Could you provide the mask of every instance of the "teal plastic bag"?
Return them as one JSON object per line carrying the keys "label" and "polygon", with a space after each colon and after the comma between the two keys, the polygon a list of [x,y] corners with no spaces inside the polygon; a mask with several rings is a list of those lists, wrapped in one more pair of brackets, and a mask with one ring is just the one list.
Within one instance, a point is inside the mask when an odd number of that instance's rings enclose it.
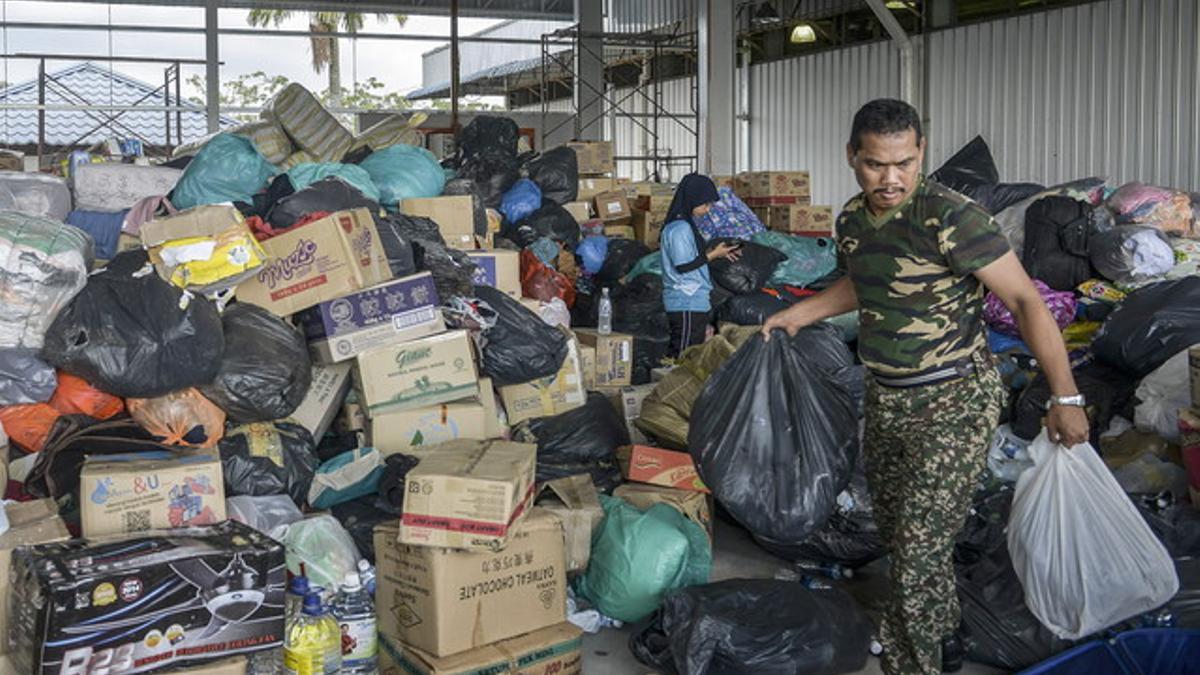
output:
{"label": "teal plastic bag", "polygon": [[371,175],[361,167],[353,164],[333,163],[302,163],[289,170],[287,174],[295,190],[299,191],[323,179],[331,176],[339,179],[354,187],[369,199],[376,202],[380,201],[380,192],[372,180]]}
{"label": "teal plastic bag", "polygon": [[381,205],[392,211],[397,211],[401,200],[411,198],[434,197],[440,195],[445,184],[446,174],[433,154],[423,148],[402,144],[398,144],[373,153],[359,164],[370,176],[379,191]]}
{"label": "teal plastic bag", "polygon": [[624,281],[629,281],[643,274],[653,274],[658,276],[662,276],[662,255],[661,251],[654,251],[640,259],[630,270],[628,274],[624,277]]}
{"label": "teal plastic bag", "polygon": [[605,517],[593,535],[591,557],[586,571],[578,582],[577,591],[606,615],[628,623],[636,622],[648,616],[657,609],[665,593],[674,589],[707,583],[711,572],[712,558],[710,543],[703,529],[667,504],[655,504],[643,512],[621,499],[600,495]]}
{"label": "teal plastic bag", "polygon": [[316,509],[328,509],[335,505],[377,492],[379,482],[383,474],[384,462],[381,455],[374,447],[364,447],[342,453],[322,463],[315,472],[308,496],[309,503]]}
{"label": "teal plastic bag", "polygon": [[788,260],[780,264],[768,281],[770,286],[787,285],[803,288],[828,275],[836,268],[837,255],[834,240],[830,238],[796,236],[778,232],[768,231],[755,234],[751,237],[751,241],[777,249],[788,256]]}
{"label": "teal plastic bag", "polygon": [[214,137],[205,144],[183,172],[170,197],[171,203],[180,210],[202,205],[239,201],[250,202],[253,195],[263,189],[278,172],[277,168],[266,160],[248,139],[223,132]]}

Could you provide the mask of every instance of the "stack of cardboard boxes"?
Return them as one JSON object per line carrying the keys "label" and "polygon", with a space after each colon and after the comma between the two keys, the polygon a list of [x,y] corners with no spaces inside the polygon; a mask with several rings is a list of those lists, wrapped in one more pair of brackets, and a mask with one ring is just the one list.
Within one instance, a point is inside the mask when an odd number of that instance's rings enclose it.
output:
{"label": "stack of cardboard boxes", "polygon": [[400,522],[378,525],[374,531],[377,571],[376,604],[382,673],[417,673],[516,672],[535,667],[538,672],[581,673],[581,631],[566,621],[567,566],[562,519],[551,511],[533,506],[537,446],[500,440],[477,441],[459,440],[414,450],[422,461],[406,476],[406,497]]}
{"label": "stack of cardboard boxes", "polygon": [[[578,141],[565,144],[576,152],[579,179],[576,201],[567,204],[566,208],[581,224],[595,217],[603,221],[619,220],[621,216],[620,212],[607,213],[607,208],[616,203],[610,200],[597,200],[603,195],[610,195],[618,189],[618,183],[613,177],[615,166],[612,143],[607,141]],[[615,228],[621,223],[614,223]],[[628,211],[627,203],[624,210]]]}
{"label": "stack of cardboard boxes", "polygon": [[632,223],[634,230],[634,238],[653,250],[659,249],[661,231],[665,224],[668,210],[674,195],[674,185],[648,182],[632,183],[628,191],[633,203],[633,214]]}
{"label": "stack of cardboard boxes", "polygon": [[811,205],[811,186],[809,173],[802,171],[762,171],[712,177],[718,187],[731,187],[741,200],[749,206],[763,223],[771,230],[802,236],[831,236],[833,229],[833,209],[828,206]]}

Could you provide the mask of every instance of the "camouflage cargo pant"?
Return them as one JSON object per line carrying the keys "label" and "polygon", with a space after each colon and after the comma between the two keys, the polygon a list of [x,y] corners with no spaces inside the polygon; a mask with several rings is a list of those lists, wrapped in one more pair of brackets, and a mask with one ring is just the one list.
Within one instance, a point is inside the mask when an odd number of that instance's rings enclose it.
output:
{"label": "camouflage cargo pant", "polygon": [[944,383],[904,389],[888,388],[869,380],[867,395],[864,447],[868,479],[874,503],[874,515],[891,552],[892,595],[887,604],[880,635],[884,647],[883,668],[887,674],[941,673],[941,638],[957,628],[960,617],[952,559],[954,539],[964,523],[998,420],[1003,400],[1002,384],[989,356],[976,356],[977,371],[974,375]]}

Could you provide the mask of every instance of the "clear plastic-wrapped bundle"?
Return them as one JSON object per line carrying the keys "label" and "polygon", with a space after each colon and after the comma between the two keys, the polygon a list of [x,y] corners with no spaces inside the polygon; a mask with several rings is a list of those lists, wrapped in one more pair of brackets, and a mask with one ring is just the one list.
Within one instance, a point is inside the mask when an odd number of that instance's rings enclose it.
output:
{"label": "clear plastic-wrapped bundle", "polygon": [[0,211],[0,347],[23,347],[37,349],[42,347],[45,333],[58,314],[86,284],[94,253],[93,240],[84,231],[63,223],[10,211]]}

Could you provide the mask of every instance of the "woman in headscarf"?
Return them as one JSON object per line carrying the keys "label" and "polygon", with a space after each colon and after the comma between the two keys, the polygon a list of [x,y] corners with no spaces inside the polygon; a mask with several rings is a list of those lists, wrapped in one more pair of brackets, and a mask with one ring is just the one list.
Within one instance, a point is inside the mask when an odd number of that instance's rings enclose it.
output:
{"label": "woman in headscarf", "polygon": [[706,252],[705,241],[695,221],[708,213],[711,204],[720,199],[713,181],[705,176],[693,173],[684,177],[678,186],[668,211],[667,224],[661,234],[661,248],[663,275],[663,299],[670,326],[669,355],[676,356],[689,346],[701,343],[705,340],[711,306],[709,296],[712,285],[707,263],[718,258],[736,259],[739,254],[736,246],[721,244]]}

